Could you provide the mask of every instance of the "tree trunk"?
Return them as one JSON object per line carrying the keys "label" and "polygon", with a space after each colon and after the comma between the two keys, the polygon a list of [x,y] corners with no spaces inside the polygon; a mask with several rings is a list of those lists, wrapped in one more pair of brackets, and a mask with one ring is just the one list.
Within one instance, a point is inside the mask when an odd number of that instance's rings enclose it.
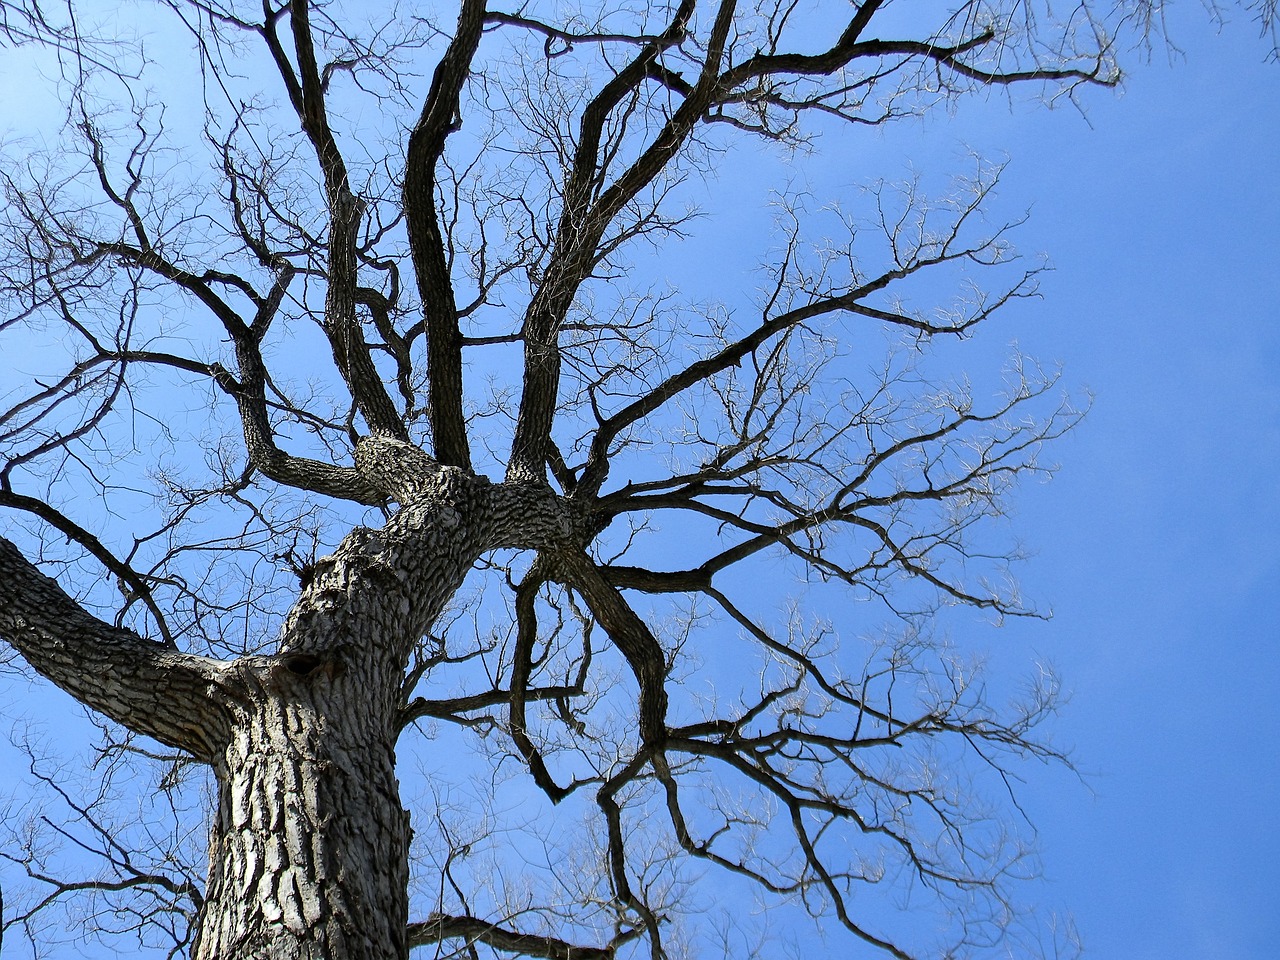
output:
{"label": "tree trunk", "polygon": [[314,577],[285,622],[277,656],[239,659],[228,705],[233,727],[223,752],[212,760],[218,783],[218,806],[211,837],[209,878],[194,957],[198,960],[385,960],[406,957],[409,820],[400,800],[394,760],[405,666],[415,643],[431,625],[487,544],[487,505],[470,479],[455,474],[453,488],[424,491],[380,530],[356,528],[333,555],[318,562]]}
{"label": "tree trunk", "polygon": [[395,723],[384,708],[386,697],[365,695],[365,677],[304,654],[262,669],[260,692],[245,704],[223,759],[217,764],[218,806],[211,838],[209,878],[194,957],[198,960],[294,960],[333,960],[406,957],[408,850],[411,833],[408,814],[401,806],[394,766]]}
{"label": "tree trunk", "polygon": [[401,804],[394,764],[406,666],[413,649],[484,551],[503,545],[545,546],[564,537],[570,528],[562,504],[545,488],[499,486],[455,468],[441,468],[410,445],[385,437],[367,440],[356,456],[362,470],[402,506],[382,530],[356,528],[333,555],[318,561],[313,579],[287,617],[277,656],[243,658],[234,663],[235,680],[223,685],[233,728],[223,751],[212,760],[218,781],[218,807],[211,837],[209,876],[194,960],[389,960],[407,957],[409,816]]}

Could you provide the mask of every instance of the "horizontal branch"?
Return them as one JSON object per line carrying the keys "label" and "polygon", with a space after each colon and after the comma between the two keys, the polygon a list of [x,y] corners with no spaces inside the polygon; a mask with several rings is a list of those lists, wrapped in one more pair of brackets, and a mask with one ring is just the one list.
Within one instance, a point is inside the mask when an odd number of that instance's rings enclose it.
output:
{"label": "horizontal branch", "polygon": [[523,956],[547,958],[547,960],[613,960],[619,946],[635,935],[623,934],[606,947],[588,947],[576,945],[554,937],[519,932],[475,917],[435,914],[425,921],[411,922],[408,927],[407,937],[410,948],[424,946],[452,939],[464,939],[472,943],[482,943],[497,950]]}
{"label": "horizontal branch", "polygon": [[[509,704],[514,694],[512,690],[494,689],[482,693],[465,695],[451,698],[437,699],[418,697],[409,702],[400,712],[400,724],[402,728],[419,719],[428,717],[444,720],[458,720],[460,714]],[[585,689],[579,685],[558,685],[543,687],[532,687],[522,693],[525,700],[542,701],[581,696]]]}

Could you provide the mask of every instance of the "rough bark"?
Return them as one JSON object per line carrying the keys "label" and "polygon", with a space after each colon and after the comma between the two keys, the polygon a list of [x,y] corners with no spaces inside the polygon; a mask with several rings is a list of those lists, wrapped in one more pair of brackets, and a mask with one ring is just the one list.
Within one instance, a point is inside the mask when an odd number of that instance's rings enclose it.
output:
{"label": "rough bark", "polygon": [[409,817],[398,800],[393,733],[386,710],[368,703],[367,678],[316,658],[303,655],[245,672],[260,683],[238,713],[231,740],[217,764],[218,808],[211,838],[210,872],[199,936],[193,955],[200,960],[240,958],[385,958],[406,956]]}
{"label": "rough bark", "polygon": [[129,728],[206,760],[214,756],[230,731],[229,718],[221,709],[219,689],[226,671],[219,661],[180,653],[98,619],[76,602],[52,579],[39,572],[8,539],[0,538],[0,636],[10,643],[34,669],[82,703]]}
{"label": "rough bark", "polygon": [[403,506],[384,528],[353,530],[333,556],[324,559],[287,620],[277,656],[239,661],[235,693],[228,698],[233,730],[215,763],[220,799],[210,847],[210,876],[195,956],[199,960],[382,958],[407,956],[409,816],[400,803],[395,761],[404,671],[412,649],[484,551],[503,544],[544,546],[570,531],[562,507],[550,491],[497,486],[453,467],[440,467],[414,446],[386,437],[366,440],[356,456],[361,473]]}

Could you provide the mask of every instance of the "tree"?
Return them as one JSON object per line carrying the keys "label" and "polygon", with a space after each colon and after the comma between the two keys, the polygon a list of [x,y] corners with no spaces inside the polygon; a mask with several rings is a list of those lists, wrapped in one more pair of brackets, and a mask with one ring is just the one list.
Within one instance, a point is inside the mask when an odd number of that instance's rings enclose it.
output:
{"label": "tree", "polygon": [[[3,34],[55,67],[68,121],[48,151],[13,143],[4,170],[3,337],[22,367],[4,380],[0,629],[17,669],[38,672],[101,719],[97,788],[81,798],[32,747],[31,773],[67,805],[74,823],[11,812],[3,857],[32,881],[2,919],[10,943],[80,897],[85,932],[200,958],[399,957],[420,946],[440,955],[589,958],[741,951],[740,927],[709,908],[720,890],[735,914],[796,909],[889,956],[953,955],[1002,941],[1024,850],[997,801],[1021,758],[1064,759],[1036,730],[1056,705],[1052,676],[1006,708],[936,622],[954,606],[997,618],[1032,614],[1004,574],[1015,552],[991,529],[1017,479],[1046,472],[1037,454],[1079,418],[1050,375],[1016,357],[998,394],[955,377],[951,349],[994,314],[1035,295],[1039,268],[1015,257],[1008,224],[984,213],[1001,171],[982,161],[932,201],[927,178],[875,183],[845,206],[780,185],[753,292],[729,270],[719,303],[661,281],[724,164],[761,144],[798,164],[872,128],[944,108],[976,90],[1025,88],[1048,99],[1118,82],[1112,34],[1148,30],[1156,5],[1108,16],[1015,3],[815,5],[511,6],[464,0],[458,15],[356,5],[168,0],[139,8],[147,43],[70,5],[61,19],[33,4],[4,7]],[[148,770],[158,779],[133,821],[111,807],[120,776]],[[99,866],[66,865],[49,844],[59,835]],[[165,73],[183,37],[188,74]]]}

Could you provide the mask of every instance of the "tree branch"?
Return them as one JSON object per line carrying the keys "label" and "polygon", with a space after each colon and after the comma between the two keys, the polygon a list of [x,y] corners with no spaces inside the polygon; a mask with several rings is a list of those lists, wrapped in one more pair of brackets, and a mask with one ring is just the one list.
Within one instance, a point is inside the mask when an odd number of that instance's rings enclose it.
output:
{"label": "tree branch", "polygon": [[229,732],[229,719],[210,694],[221,684],[219,662],[180,653],[103,622],[89,614],[55,583],[30,564],[11,541],[0,537],[0,637],[16,648],[33,668],[81,702],[130,729],[207,761],[213,759]]}
{"label": "tree branch", "polygon": [[436,206],[437,169],[448,135],[457,125],[461,92],[470,74],[470,66],[478,48],[485,20],[485,0],[463,0],[455,35],[437,67],[418,120],[408,139],[405,176],[402,194],[410,247],[426,324],[428,371],[428,412],[436,458],[443,464],[470,468],[470,455],[463,409],[461,338],[458,310]]}
{"label": "tree branch", "polygon": [[474,917],[433,914],[428,920],[409,923],[408,940],[410,948],[429,945],[452,939],[464,939],[473,943],[482,943],[498,951],[509,952],[522,956],[546,958],[546,960],[613,960],[618,948],[636,936],[637,931],[625,931],[604,947],[589,947],[576,945],[553,937],[524,933]]}

